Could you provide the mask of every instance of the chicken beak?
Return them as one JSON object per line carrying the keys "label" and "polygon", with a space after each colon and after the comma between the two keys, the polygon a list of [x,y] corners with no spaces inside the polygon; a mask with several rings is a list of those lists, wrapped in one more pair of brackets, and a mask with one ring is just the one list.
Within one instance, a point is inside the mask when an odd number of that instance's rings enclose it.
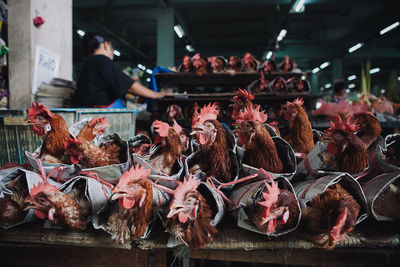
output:
{"label": "chicken beak", "polygon": [[273,219],[275,219],[279,217],[286,211],[287,207],[280,207],[276,209],[270,214],[270,215],[261,219],[260,224],[263,225]]}
{"label": "chicken beak", "polygon": [[171,206],[170,205],[170,210],[167,216],[167,218],[170,218],[179,213],[182,208],[184,208],[184,206],[183,205],[179,203],[173,202]]}
{"label": "chicken beak", "polygon": [[194,135],[198,133],[204,132],[204,130],[202,126],[198,124],[196,124],[194,128],[193,126],[193,130],[190,134],[190,135]]}

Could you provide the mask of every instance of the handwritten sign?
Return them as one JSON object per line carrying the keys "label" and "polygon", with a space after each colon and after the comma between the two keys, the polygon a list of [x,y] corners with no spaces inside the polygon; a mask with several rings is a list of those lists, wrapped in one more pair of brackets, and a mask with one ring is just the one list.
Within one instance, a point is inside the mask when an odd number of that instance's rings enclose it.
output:
{"label": "handwritten sign", "polygon": [[36,51],[34,65],[34,72],[33,81],[32,94],[36,93],[42,82],[49,83],[53,78],[58,76],[59,66],[59,56],[52,52],[38,45],[36,47]]}

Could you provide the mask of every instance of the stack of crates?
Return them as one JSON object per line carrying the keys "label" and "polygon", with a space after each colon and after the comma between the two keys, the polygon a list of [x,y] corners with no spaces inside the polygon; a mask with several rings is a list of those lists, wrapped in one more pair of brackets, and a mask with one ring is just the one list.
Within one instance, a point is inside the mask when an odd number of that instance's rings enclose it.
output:
{"label": "stack of crates", "polygon": [[[25,122],[27,115],[27,110],[0,110],[0,167],[5,165],[7,162],[18,163],[23,163],[27,161],[25,157],[25,151],[32,152],[41,145],[41,138],[32,131],[32,127]],[[106,132],[105,135],[116,133],[120,135],[122,139],[128,140],[135,135],[135,127],[137,111],[134,109],[52,109],[51,111],[63,117],[67,124],[69,126],[86,117],[96,118],[105,117],[111,126]]]}

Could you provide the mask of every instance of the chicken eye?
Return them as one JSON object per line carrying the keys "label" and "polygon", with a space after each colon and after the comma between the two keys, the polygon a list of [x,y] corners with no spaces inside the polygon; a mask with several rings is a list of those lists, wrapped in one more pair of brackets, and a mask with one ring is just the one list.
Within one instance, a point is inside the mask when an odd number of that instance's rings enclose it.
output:
{"label": "chicken eye", "polygon": [[342,134],[338,133],[336,133],[336,135],[335,133],[333,137],[337,140],[343,140],[344,138]]}

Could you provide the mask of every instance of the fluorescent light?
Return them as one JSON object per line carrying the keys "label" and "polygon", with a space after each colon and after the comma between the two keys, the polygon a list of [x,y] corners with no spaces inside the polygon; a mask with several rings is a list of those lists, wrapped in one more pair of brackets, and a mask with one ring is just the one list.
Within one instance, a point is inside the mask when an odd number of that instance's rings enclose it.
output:
{"label": "fluorescent light", "polygon": [[120,56],[121,54],[118,50],[114,50],[114,52],[113,52],[115,56]]}
{"label": "fluorescent light", "polygon": [[149,78],[147,78],[146,81],[149,82],[152,80]]}
{"label": "fluorescent light", "polygon": [[278,43],[279,42],[282,41],[285,36],[286,36],[287,32],[287,31],[286,29],[282,29],[279,34],[277,38]]}
{"label": "fluorescent light", "polygon": [[299,0],[294,4],[293,8],[294,6],[293,11],[296,12],[300,12],[304,11],[304,4],[305,0]]}
{"label": "fluorescent light", "polygon": [[301,77],[302,80],[306,80],[306,76],[304,75],[302,76]]}
{"label": "fluorescent light", "polygon": [[380,71],[380,68],[376,68],[372,69],[368,72],[371,74],[372,74],[376,73]]}
{"label": "fluorescent light", "polygon": [[400,81],[400,76],[398,76],[398,81]]}
{"label": "fluorescent light", "polygon": [[359,43],[353,46],[348,49],[348,52],[351,53],[362,47],[364,45],[363,43]]}
{"label": "fluorescent light", "polygon": [[331,88],[331,84],[329,83],[327,84],[325,84],[325,88]]}
{"label": "fluorescent light", "polygon": [[320,69],[323,69],[329,66],[330,64],[330,62],[325,62],[320,65]]}
{"label": "fluorescent light", "polygon": [[181,26],[179,25],[175,25],[174,28],[174,30],[179,38],[182,38],[184,35],[185,34]]}
{"label": "fluorescent light", "polygon": [[385,89],[381,89],[381,94],[383,94],[387,91]]}
{"label": "fluorescent light", "polygon": [[268,61],[271,57],[273,53],[272,51],[269,51],[266,56],[266,58]]}
{"label": "fluorescent light", "polygon": [[312,73],[316,73],[320,70],[319,67],[317,67],[313,69],[312,72]]}
{"label": "fluorescent light", "polygon": [[385,28],[380,31],[380,35],[382,35],[399,26],[400,24],[398,21]]}
{"label": "fluorescent light", "polygon": [[356,75],[352,75],[348,77],[347,80],[350,81],[355,80],[356,79]]}
{"label": "fluorescent light", "polygon": [[351,90],[350,89],[346,89],[346,92],[347,94],[351,92]]}
{"label": "fluorescent light", "polygon": [[194,50],[193,46],[192,46],[188,44],[187,46],[186,44],[186,50],[189,52],[193,52]]}
{"label": "fluorescent light", "polygon": [[147,69],[146,72],[151,75],[152,73],[153,75],[153,71],[151,69]]}
{"label": "fluorescent light", "polygon": [[138,64],[137,67],[142,70],[146,70],[146,67],[144,65],[140,64]]}
{"label": "fluorescent light", "polygon": [[322,103],[318,101],[316,104],[316,109],[319,109],[322,105]]}
{"label": "fluorescent light", "polygon": [[355,84],[353,83],[351,84],[350,85],[349,83],[348,88],[352,89],[350,88],[355,88]]}
{"label": "fluorescent light", "polygon": [[77,32],[77,34],[81,37],[85,36],[86,32],[80,29],[78,29]]}

